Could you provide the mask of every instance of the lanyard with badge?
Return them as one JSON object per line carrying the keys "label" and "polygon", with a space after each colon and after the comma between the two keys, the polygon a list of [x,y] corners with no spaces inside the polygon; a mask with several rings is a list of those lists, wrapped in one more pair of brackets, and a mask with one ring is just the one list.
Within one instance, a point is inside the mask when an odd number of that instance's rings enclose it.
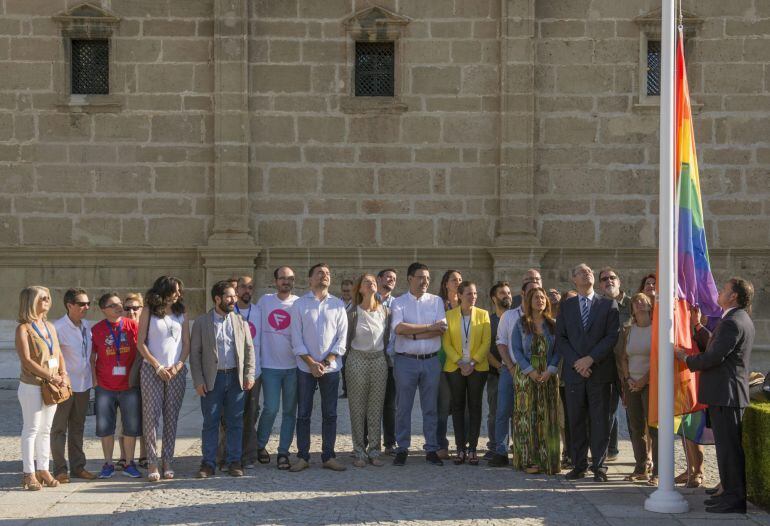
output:
{"label": "lanyard with badge", "polygon": [[53,340],[49,329],[48,328],[47,323],[44,322],[44,326],[46,330],[47,338],[43,336],[42,332],[40,330],[37,326],[35,322],[31,323],[33,328],[37,334],[45,343],[49,351],[49,358],[47,361],[49,369],[58,369],[59,364],[58,362],[58,358],[54,356],[53,347]]}
{"label": "lanyard with badge", "polygon": [[107,326],[111,336],[112,336],[114,348],[115,348],[116,364],[113,368],[112,372],[113,376],[126,376],[126,367],[120,365],[120,353],[121,341],[123,326],[123,319],[119,323],[117,333],[114,332],[111,324],[107,321]]}
{"label": "lanyard with badge", "polygon": [[464,342],[467,347],[469,343],[469,336],[471,321],[471,316],[468,316],[468,322],[466,326],[465,320],[465,316],[462,317],[462,322],[464,337]]}

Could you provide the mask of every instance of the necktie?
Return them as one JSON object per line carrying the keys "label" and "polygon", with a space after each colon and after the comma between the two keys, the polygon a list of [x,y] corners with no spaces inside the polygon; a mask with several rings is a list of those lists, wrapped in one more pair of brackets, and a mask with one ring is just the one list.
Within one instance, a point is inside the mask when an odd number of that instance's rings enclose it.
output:
{"label": "necktie", "polygon": [[590,312],[590,303],[587,297],[581,297],[581,315],[583,327],[585,329],[587,328],[588,320]]}

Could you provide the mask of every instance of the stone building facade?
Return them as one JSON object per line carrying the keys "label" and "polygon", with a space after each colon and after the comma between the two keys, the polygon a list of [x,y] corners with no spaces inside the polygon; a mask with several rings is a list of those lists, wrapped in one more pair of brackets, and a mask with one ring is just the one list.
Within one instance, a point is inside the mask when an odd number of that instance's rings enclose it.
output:
{"label": "stone building facade", "polygon": [[[97,294],[107,289],[144,290],[159,273],[176,273],[186,282],[188,302],[195,313],[206,307],[206,290],[216,278],[253,272],[261,289],[268,288],[275,265],[292,264],[302,276],[312,262],[328,260],[337,279],[392,265],[401,271],[403,289],[406,264],[419,258],[437,271],[455,267],[486,289],[495,278],[517,279],[528,266],[542,266],[547,284],[567,288],[572,264],[616,265],[629,290],[656,264],[658,129],[657,102],[645,94],[646,49],[659,30],[659,2],[650,0],[97,0],[0,0],[0,288],[8,299],[0,314],[11,327],[19,288],[30,283],[48,284],[56,293],[76,283]],[[739,272],[757,285],[756,314],[760,345],[770,344],[770,307],[767,293],[770,228],[770,3],[763,0],[688,0],[684,2],[688,60],[711,261],[719,280]],[[354,90],[356,41],[394,42],[393,97],[357,97]],[[72,96],[72,39],[109,40],[109,94]]]}

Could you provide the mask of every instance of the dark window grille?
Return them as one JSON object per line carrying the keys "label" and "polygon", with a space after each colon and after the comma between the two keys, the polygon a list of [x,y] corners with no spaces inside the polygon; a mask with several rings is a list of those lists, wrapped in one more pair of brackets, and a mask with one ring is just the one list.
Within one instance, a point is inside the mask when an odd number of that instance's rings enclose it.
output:
{"label": "dark window grille", "polygon": [[355,81],[355,95],[365,97],[394,97],[394,42],[356,42]]}
{"label": "dark window grille", "polygon": [[646,92],[647,96],[660,96],[661,92],[661,41],[648,40],[647,45],[647,83]]}
{"label": "dark window grille", "polygon": [[109,94],[109,42],[105,39],[82,39],[78,40],[72,39],[71,44],[71,94]]}

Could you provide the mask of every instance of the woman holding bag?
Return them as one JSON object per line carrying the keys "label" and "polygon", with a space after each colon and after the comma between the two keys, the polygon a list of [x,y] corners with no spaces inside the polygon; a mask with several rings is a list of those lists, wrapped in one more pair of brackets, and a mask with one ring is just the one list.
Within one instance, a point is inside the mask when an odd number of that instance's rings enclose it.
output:
{"label": "woman holding bag", "polygon": [[47,314],[51,306],[51,295],[47,288],[39,286],[31,286],[21,290],[18,323],[15,334],[15,345],[20,361],[21,369],[18,396],[22,411],[23,423],[21,439],[23,470],[24,474],[22,484],[23,489],[34,491],[41,489],[41,484],[47,487],[56,487],[60,483],[49,473],[50,445],[50,431],[57,406],[51,399],[48,405],[44,399],[43,389],[48,389],[47,383],[53,387],[52,391],[60,391],[66,395],[69,385],[65,365],[59,345],[56,331],[53,325],[47,321]]}

